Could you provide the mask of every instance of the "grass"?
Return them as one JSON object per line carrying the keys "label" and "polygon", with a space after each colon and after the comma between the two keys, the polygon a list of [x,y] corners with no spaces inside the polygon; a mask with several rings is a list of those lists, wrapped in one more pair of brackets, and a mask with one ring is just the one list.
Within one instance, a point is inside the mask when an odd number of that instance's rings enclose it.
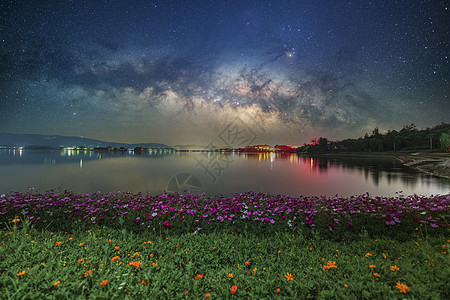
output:
{"label": "grass", "polygon": [[[176,218],[146,220],[146,226],[134,220],[145,217],[146,207],[140,207],[139,214],[133,210],[123,218],[94,223],[91,217],[65,218],[65,224],[61,219],[60,210],[68,211],[67,193],[56,196],[66,206],[60,206],[52,199],[54,209],[49,215],[49,206],[34,216],[35,222],[24,216],[24,209],[32,209],[21,204],[4,208],[0,217],[2,228],[0,243],[0,292],[4,299],[65,299],[69,298],[122,299],[193,299],[209,297],[216,299],[267,299],[271,298],[306,299],[450,299],[450,262],[448,258],[449,232],[446,221],[448,217],[448,205],[439,211],[440,221],[435,223],[437,216],[432,216],[434,227],[422,220],[416,223],[400,218],[399,224],[391,227],[370,212],[352,218],[352,227],[342,225],[342,220],[331,232],[327,214],[322,211],[316,212],[314,226],[294,222],[295,226],[288,226],[273,215],[274,224],[242,218],[229,222],[206,222],[206,218],[188,226]],[[196,202],[200,197],[195,197],[183,204]],[[427,215],[437,210],[430,208]],[[4,200],[13,197],[2,195]],[[166,204],[159,202],[159,209]],[[0,198],[0,204],[8,204]]]}

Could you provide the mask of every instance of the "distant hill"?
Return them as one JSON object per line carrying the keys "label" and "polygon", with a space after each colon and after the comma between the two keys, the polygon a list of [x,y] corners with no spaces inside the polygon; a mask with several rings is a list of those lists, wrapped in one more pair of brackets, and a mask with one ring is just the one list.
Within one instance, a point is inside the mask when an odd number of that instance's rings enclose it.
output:
{"label": "distant hill", "polygon": [[118,147],[133,148],[137,147],[148,148],[171,148],[167,145],[158,143],[145,143],[131,144],[125,143],[109,142],[81,137],[70,136],[52,135],[30,134],[22,134],[0,133],[0,146],[14,146],[18,147],[37,146],[42,146],[55,148],[75,146],[94,147]]}

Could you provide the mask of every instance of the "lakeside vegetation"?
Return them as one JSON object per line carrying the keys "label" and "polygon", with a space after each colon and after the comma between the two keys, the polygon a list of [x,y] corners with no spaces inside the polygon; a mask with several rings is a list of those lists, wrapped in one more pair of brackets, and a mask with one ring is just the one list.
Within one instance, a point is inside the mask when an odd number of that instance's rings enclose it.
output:
{"label": "lakeside vegetation", "polygon": [[320,138],[302,146],[297,149],[297,153],[317,154],[321,153],[342,152],[376,152],[399,151],[418,151],[425,150],[439,152],[450,152],[450,125],[444,122],[431,128],[418,130],[414,124],[405,125],[400,131],[392,130],[388,130],[386,134],[381,134],[377,126],[370,135],[366,133],[365,136],[357,139],[345,139],[341,141],[330,141],[326,138]]}
{"label": "lakeside vegetation", "polygon": [[419,196],[373,197],[367,194],[345,198],[339,197],[293,197],[252,192],[227,196],[217,196],[166,194],[159,195],[120,193],[78,195],[67,191],[61,192],[50,191],[45,193],[5,194],[0,196],[0,222],[2,231],[0,243],[0,290],[7,299],[26,298],[140,298],[259,298],[327,299],[332,298],[361,299],[388,298],[445,299],[450,297],[450,263],[448,258],[450,196]]}

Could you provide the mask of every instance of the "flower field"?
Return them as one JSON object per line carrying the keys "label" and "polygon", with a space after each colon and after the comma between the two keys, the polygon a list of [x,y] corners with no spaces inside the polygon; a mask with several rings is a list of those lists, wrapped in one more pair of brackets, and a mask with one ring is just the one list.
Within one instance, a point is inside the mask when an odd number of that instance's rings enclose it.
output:
{"label": "flower field", "polygon": [[2,230],[0,244],[0,289],[4,298],[91,298],[194,298],[266,298],[321,299],[336,298],[355,299],[392,298],[445,299],[450,297],[450,262],[448,258],[450,207],[450,196],[419,196],[373,197],[366,194],[347,198],[337,197],[296,197],[262,194],[253,192],[223,196],[164,194],[159,195],[120,193],[78,195],[67,191],[61,192],[50,191],[45,193],[11,194],[0,196],[0,226]]}

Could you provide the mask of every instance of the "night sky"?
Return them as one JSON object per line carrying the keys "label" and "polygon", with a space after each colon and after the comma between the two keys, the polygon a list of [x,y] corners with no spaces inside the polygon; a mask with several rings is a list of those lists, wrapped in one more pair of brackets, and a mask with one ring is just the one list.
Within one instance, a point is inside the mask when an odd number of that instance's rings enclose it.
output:
{"label": "night sky", "polygon": [[255,136],[253,143],[284,144],[301,144],[315,137],[323,136],[333,140],[361,136],[378,126],[382,133],[389,129],[399,130],[406,124],[414,123],[419,129],[450,121],[449,74],[450,11],[448,1],[389,0],[233,1],[4,1],[0,5],[0,132],[72,135],[121,142],[157,142],[169,144],[220,144],[226,129],[251,132]]}

